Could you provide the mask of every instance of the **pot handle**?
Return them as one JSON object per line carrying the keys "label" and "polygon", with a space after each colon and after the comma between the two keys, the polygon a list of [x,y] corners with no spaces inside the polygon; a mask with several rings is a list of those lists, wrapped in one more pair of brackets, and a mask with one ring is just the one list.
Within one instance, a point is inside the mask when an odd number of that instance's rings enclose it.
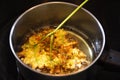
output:
{"label": "pot handle", "polygon": [[[120,52],[110,49],[109,51],[103,51],[103,53],[101,57],[100,56],[100,60],[106,64],[110,65],[113,65],[115,67],[120,67]],[[111,66],[111,67],[112,67],[113,66]]]}

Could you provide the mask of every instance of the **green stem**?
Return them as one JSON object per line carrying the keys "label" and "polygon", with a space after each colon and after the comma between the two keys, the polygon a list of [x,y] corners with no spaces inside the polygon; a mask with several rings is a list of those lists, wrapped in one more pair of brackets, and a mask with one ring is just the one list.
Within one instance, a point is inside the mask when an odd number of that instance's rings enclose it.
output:
{"label": "green stem", "polygon": [[53,33],[50,37],[50,53],[52,53],[53,45],[54,34]]}
{"label": "green stem", "polygon": [[60,26],[62,26],[75,14],[84,4],[88,2],[88,0],[86,0],[80,4],[74,11],[70,14],[60,23],[56,29],[49,33],[44,37],[43,38],[41,41],[45,39],[54,33],[60,28],[62,27]]}

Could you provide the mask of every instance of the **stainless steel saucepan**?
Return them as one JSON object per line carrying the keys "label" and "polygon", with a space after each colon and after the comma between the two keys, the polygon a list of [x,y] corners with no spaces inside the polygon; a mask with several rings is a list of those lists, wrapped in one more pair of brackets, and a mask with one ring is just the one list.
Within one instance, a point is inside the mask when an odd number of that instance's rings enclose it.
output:
{"label": "stainless steel saucepan", "polygon": [[77,71],[69,74],[57,75],[43,73],[32,69],[21,61],[17,56],[18,48],[25,35],[29,33],[30,31],[42,26],[47,25],[57,25],[61,23],[61,21],[65,19],[77,6],[77,5],[71,3],[63,2],[46,2],[48,3],[43,3],[35,6],[29,9],[20,15],[14,23],[11,29],[9,39],[10,47],[16,59],[16,62],[20,73],[24,76],[26,80],[73,80],[77,77],[81,78],[81,80],[84,80],[84,77],[87,70],[98,60],[102,53],[105,45],[105,34],[101,24],[100,23],[94,15],[87,10],[83,8],[80,9],[76,14],[71,17],[63,27],[63,28],[67,28],[72,31],[81,36],[87,41],[90,48],[84,47],[86,46],[81,46],[81,49],[85,52],[91,51],[91,54],[87,54],[91,59],[92,60],[91,64],[87,66],[84,70],[80,71]]}

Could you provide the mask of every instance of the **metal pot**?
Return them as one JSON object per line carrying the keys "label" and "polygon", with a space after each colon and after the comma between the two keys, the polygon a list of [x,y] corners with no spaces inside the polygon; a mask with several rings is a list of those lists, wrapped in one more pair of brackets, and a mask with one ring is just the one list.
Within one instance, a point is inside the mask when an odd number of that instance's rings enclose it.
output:
{"label": "metal pot", "polygon": [[[19,44],[20,44],[23,37],[32,30],[41,26],[46,25],[56,25],[61,23],[61,21],[65,19],[77,6],[77,5],[65,2],[48,2],[46,3],[40,4],[33,7],[29,9],[19,16],[13,25],[11,30],[9,39],[10,47],[16,59],[16,62],[20,73],[24,76],[25,80],[62,80],[72,80],[76,78],[80,78],[84,80],[85,79],[84,75],[85,77],[86,70],[90,67],[98,60],[101,55],[105,45],[105,34],[103,29],[100,23],[94,15],[92,14],[87,10],[83,8],[81,8],[69,21],[64,25],[71,26],[73,27],[68,27],[71,29],[84,37],[91,45],[93,53],[92,57],[92,63],[88,66],[82,71],[76,71],[78,72],[62,75],[53,76],[55,75],[46,74],[41,72],[38,72],[32,69],[26,65],[18,58],[17,53],[17,49]],[[84,51],[86,51],[85,48]]]}

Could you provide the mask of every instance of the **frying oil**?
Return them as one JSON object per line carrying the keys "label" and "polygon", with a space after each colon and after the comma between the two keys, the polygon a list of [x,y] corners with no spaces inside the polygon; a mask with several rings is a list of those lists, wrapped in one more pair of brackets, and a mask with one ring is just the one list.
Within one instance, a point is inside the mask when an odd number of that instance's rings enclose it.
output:
{"label": "frying oil", "polygon": [[74,28],[76,27],[70,26],[63,26],[64,29],[67,30],[70,35],[72,35],[72,36],[76,41],[77,39],[78,44],[78,48],[82,51],[87,55],[87,59],[91,62],[92,62],[94,58],[94,54],[93,56],[95,49],[94,51],[94,47],[88,36],[83,32],[81,30]]}
{"label": "frying oil", "polygon": [[68,33],[72,35],[75,40],[77,40],[79,49],[84,52],[87,56],[87,59],[91,62],[92,62],[93,56],[93,51],[90,44],[82,37],[79,35],[71,31],[68,31]]}
{"label": "frying oil", "polygon": [[[74,38],[78,43],[78,48],[82,51],[87,55],[87,59],[91,62],[92,62],[94,58],[94,54],[93,56],[95,49],[94,51],[94,47],[92,43],[89,38],[85,33],[78,29],[73,26],[66,26],[66,25],[61,28],[65,29],[66,30],[66,32],[67,30],[70,35],[70,37],[71,35],[73,39]],[[54,28],[58,27],[57,26],[49,25],[50,26],[49,27]],[[43,26],[42,28],[47,27],[48,27],[49,26]],[[40,28],[39,27],[39,29],[40,29]],[[39,31],[39,30],[38,29],[38,31]]]}

